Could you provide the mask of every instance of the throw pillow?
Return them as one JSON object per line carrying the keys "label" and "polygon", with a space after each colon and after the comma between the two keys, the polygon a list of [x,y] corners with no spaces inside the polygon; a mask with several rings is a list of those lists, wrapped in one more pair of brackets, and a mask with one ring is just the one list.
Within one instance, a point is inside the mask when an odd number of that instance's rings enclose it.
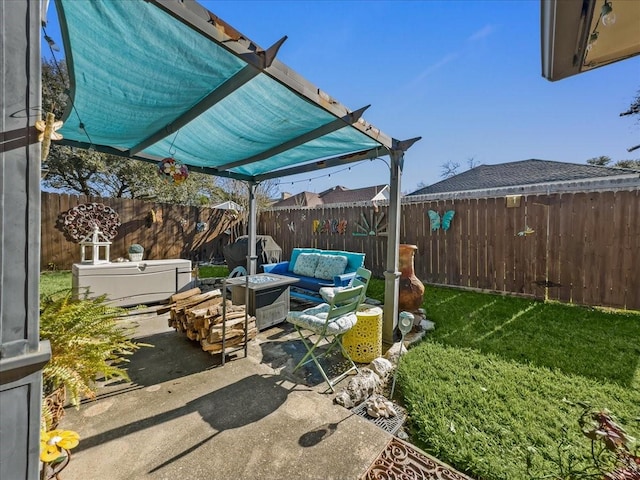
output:
{"label": "throw pillow", "polygon": [[329,255],[321,254],[313,276],[320,279],[333,280],[334,276],[343,274],[347,265],[348,261],[347,257],[339,255]]}
{"label": "throw pillow", "polygon": [[305,276],[309,277],[313,277],[317,266],[318,262],[319,255],[315,253],[302,253],[299,254],[293,267],[293,273],[297,275]]}

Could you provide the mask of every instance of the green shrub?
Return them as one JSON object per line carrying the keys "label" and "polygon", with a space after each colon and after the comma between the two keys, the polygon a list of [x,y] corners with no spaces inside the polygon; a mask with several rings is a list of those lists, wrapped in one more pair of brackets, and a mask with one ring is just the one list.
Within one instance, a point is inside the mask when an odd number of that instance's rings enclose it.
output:
{"label": "green shrub", "polygon": [[99,376],[106,380],[111,379],[129,379],[128,374],[121,364],[128,361],[126,357],[132,354],[143,345],[128,338],[129,331],[116,321],[126,310],[106,304],[104,295],[93,299],[84,298],[73,299],[71,289],[45,298],[41,301],[40,316],[40,337],[50,341],[52,354],[51,360],[43,367],[43,388],[45,396],[64,386],[67,398],[76,407],[83,396],[91,398],[95,396],[96,381]]}

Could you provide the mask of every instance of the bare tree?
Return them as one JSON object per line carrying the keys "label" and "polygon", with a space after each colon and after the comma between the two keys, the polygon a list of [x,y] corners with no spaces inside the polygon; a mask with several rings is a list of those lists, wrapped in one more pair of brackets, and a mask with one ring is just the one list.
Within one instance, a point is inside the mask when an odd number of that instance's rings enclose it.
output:
{"label": "bare tree", "polygon": [[479,166],[480,166],[480,162],[479,162],[474,158],[476,157],[469,157],[467,160],[467,164],[468,170],[475,168]]}
{"label": "bare tree", "polygon": [[[249,186],[247,182],[229,178],[221,179],[220,185],[222,201],[233,201],[242,207],[242,211],[238,213],[246,229],[249,211]],[[259,183],[256,190],[256,195],[257,211],[263,210],[269,206],[278,193],[278,183],[276,179],[272,179]]]}
{"label": "bare tree", "polygon": [[[630,106],[628,111],[620,113],[620,116],[640,116],[640,89],[636,95],[635,99],[632,102]],[[640,149],[640,144],[633,146],[628,148],[627,151],[630,152]],[[636,160],[636,162],[640,161],[640,160]]]}
{"label": "bare tree", "polygon": [[447,178],[457,175],[460,167],[460,163],[450,160],[441,165],[441,173],[440,177]]}

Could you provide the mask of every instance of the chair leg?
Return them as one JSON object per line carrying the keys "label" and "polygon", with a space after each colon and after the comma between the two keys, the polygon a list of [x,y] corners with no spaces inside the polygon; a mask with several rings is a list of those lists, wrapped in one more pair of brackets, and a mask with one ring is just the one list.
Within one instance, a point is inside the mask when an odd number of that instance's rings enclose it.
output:
{"label": "chair leg", "polygon": [[324,337],[320,337],[316,343],[312,345],[310,341],[304,336],[301,330],[296,326],[297,331],[304,345],[307,350],[307,352],[299,362],[296,366],[293,371],[294,372],[303,365],[310,361],[310,357],[314,358],[313,351],[317,348]]}
{"label": "chair leg", "polygon": [[[336,392],[334,386],[336,384],[354,370],[359,374],[359,370],[342,344],[341,335],[333,338],[335,339],[331,342],[327,351],[318,356],[313,353],[323,339],[328,339],[324,336],[322,336],[312,345],[308,338],[303,335],[301,329],[296,326],[296,329],[304,344],[307,350],[307,352],[301,360],[297,364],[293,371],[294,372],[303,365],[312,360],[320,372],[332,392]],[[344,358],[351,363],[351,367],[341,374],[330,380],[318,360],[319,357],[324,357],[330,353],[336,346],[336,343],[338,345]]]}

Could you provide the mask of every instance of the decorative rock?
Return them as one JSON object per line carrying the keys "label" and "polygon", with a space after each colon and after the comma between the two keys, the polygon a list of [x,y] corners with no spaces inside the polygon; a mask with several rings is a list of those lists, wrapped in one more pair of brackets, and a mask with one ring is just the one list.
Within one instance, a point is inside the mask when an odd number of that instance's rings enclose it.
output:
{"label": "decorative rock", "polygon": [[371,396],[382,383],[380,377],[373,371],[366,367],[360,369],[360,373],[352,378],[349,382],[346,388],[338,393],[335,398],[335,402],[346,408],[351,408],[361,403]]}
{"label": "decorative rock", "polygon": [[407,351],[406,347],[400,342],[398,342],[393,344],[385,354],[384,357],[392,363],[392,364],[397,365],[399,356],[404,355]]}
{"label": "decorative rock", "polygon": [[433,321],[427,320],[425,319],[420,322],[420,326],[423,331],[431,331],[435,329],[435,324]]}
{"label": "decorative rock", "polygon": [[375,359],[369,364],[369,368],[377,374],[380,378],[382,382],[386,382],[388,378],[394,369],[394,365],[390,361],[382,357],[380,357]]}
{"label": "decorative rock", "polygon": [[372,395],[366,402],[367,413],[370,417],[375,418],[387,418],[396,416],[397,412],[394,407],[393,403],[389,401],[384,397],[380,395]]}

